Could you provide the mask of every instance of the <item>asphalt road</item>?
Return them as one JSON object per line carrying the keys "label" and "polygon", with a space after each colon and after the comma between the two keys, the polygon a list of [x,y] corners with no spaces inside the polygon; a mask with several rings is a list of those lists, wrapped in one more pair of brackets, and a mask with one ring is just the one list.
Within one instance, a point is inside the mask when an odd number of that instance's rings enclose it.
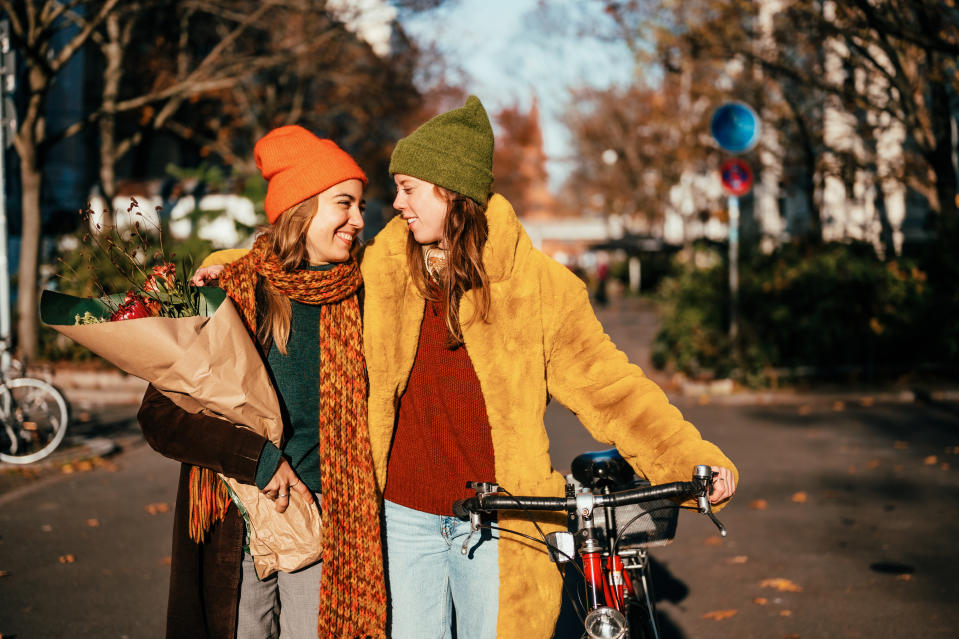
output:
{"label": "asphalt road", "polygon": [[[681,513],[676,542],[655,552],[657,592],[667,637],[806,638],[859,637],[955,637],[953,614],[959,591],[955,577],[959,555],[954,542],[959,534],[959,405],[857,404],[838,406],[810,398],[809,402],[782,406],[713,406],[680,400],[679,405],[707,437],[720,443],[742,469],[742,484],[736,500],[720,515],[731,534],[722,541],[709,521],[692,513]],[[176,466],[136,440],[129,440],[123,453],[89,465],[73,463],[71,473],[53,472],[0,495],[0,637],[7,639],[78,637],[154,638],[162,636]],[[553,406],[549,418],[555,466],[564,470],[576,453],[597,446],[564,408]]]}

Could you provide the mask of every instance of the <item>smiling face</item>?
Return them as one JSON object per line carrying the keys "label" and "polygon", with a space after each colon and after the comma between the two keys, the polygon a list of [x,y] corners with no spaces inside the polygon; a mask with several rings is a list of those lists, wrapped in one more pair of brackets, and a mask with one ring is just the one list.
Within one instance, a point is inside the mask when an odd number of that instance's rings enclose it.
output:
{"label": "smiling face", "polygon": [[305,240],[308,260],[313,264],[319,264],[343,262],[349,259],[354,242],[364,226],[363,215],[365,204],[362,198],[364,184],[358,179],[350,179],[333,186],[317,195],[317,211],[310,223],[306,233]]}
{"label": "smiling face", "polygon": [[436,190],[432,183],[405,174],[395,174],[394,179],[397,189],[397,194],[392,206],[401,214],[414,238],[420,244],[440,243],[440,248],[445,248],[442,244],[444,223],[448,210],[447,202]]}

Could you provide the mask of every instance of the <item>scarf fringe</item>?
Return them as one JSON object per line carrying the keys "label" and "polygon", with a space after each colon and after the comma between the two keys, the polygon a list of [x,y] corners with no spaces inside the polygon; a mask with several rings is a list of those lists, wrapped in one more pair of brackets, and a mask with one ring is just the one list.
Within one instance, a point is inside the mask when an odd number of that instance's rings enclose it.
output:
{"label": "scarf fringe", "polygon": [[230,503],[229,492],[224,482],[220,480],[216,473],[209,469],[195,466],[190,469],[189,486],[189,537],[196,543],[202,543],[205,539],[206,535],[214,524],[224,519]]}

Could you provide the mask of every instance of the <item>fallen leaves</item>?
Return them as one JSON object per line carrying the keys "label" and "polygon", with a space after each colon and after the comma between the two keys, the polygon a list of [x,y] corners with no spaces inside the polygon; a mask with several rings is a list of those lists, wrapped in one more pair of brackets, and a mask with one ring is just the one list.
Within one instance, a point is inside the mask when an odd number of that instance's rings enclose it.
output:
{"label": "fallen leaves", "polygon": [[99,527],[100,524],[98,519],[94,518],[89,518],[86,522],[87,526],[92,528]]}
{"label": "fallen leaves", "polygon": [[718,536],[710,536],[704,540],[704,544],[708,546],[719,546],[723,544],[723,539]]}
{"label": "fallen leaves", "polygon": [[896,579],[902,581],[908,582],[912,580],[912,575],[910,574],[899,574],[901,575],[897,575]]}
{"label": "fallen leaves", "polygon": [[91,458],[72,461],[61,465],[60,469],[63,474],[72,474],[78,472],[89,472],[97,468],[101,468],[110,472],[115,472],[118,468],[116,464],[101,457],[93,457]]}
{"label": "fallen leaves", "polygon": [[836,412],[840,412],[845,410],[845,402],[841,401],[834,401],[832,409]]}
{"label": "fallen leaves", "polygon": [[727,610],[717,610],[708,612],[703,615],[703,618],[712,620],[716,621],[720,621],[731,618],[737,614],[738,610],[734,609]]}
{"label": "fallen leaves", "polygon": [[0,570],[0,578],[2,578],[10,575],[9,571],[4,570]]}
{"label": "fallen leaves", "polygon": [[779,616],[783,617],[787,617],[792,615],[792,611],[787,609],[785,609],[779,611]]}
{"label": "fallen leaves", "polygon": [[170,566],[172,563],[172,557],[170,556],[166,556],[162,558],[161,557],[160,563],[163,565]]}
{"label": "fallen leaves", "polygon": [[873,470],[879,467],[880,463],[878,459],[874,459],[867,462],[866,467],[869,469]]}
{"label": "fallen leaves", "polygon": [[766,510],[768,506],[768,502],[764,499],[758,499],[751,502],[750,501],[749,508],[755,510]]}
{"label": "fallen leaves", "polygon": [[61,555],[58,559],[60,564],[72,564],[77,560],[73,554],[67,554],[65,555]]}
{"label": "fallen leaves", "polygon": [[894,448],[897,450],[906,450],[910,447],[909,446],[908,442],[903,441],[899,440],[901,441],[896,441],[894,444]]}
{"label": "fallen leaves", "polygon": [[809,415],[812,411],[811,407],[807,405],[800,405],[797,411],[800,416],[805,416]]}
{"label": "fallen leaves", "polygon": [[152,515],[169,512],[170,508],[169,504],[165,502],[160,502],[148,504],[145,508],[146,512]]}
{"label": "fallen leaves", "polygon": [[760,587],[765,588],[773,588],[782,592],[801,592],[803,588],[790,580],[783,578],[771,578],[763,580],[760,584]]}
{"label": "fallen leaves", "polygon": [[740,556],[735,556],[727,559],[725,563],[733,565],[744,564],[748,562],[748,556],[744,555],[738,555]]}
{"label": "fallen leaves", "polygon": [[753,603],[757,605],[764,606],[768,604],[768,599],[763,597],[757,597],[753,599]]}
{"label": "fallen leaves", "polygon": [[929,455],[923,460],[923,464],[928,466],[932,466],[938,464],[938,459],[936,455]]}
{"label": "fallen leaves", "polygon": [[808,499],[807,492],[800,491],[793,494],[791,501],[795,503],[806,503]]}

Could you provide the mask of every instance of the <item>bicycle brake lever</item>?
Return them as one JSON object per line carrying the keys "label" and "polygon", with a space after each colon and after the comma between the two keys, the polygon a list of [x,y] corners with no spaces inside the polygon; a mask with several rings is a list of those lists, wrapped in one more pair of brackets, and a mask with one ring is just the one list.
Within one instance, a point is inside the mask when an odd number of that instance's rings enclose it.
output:
{"label": "bicycle brake lever", "polygon": [[724,526],[710,510],[709,512],[705,513],[712,521],[719,531],[721,537],[727,536],[727,530]]}

